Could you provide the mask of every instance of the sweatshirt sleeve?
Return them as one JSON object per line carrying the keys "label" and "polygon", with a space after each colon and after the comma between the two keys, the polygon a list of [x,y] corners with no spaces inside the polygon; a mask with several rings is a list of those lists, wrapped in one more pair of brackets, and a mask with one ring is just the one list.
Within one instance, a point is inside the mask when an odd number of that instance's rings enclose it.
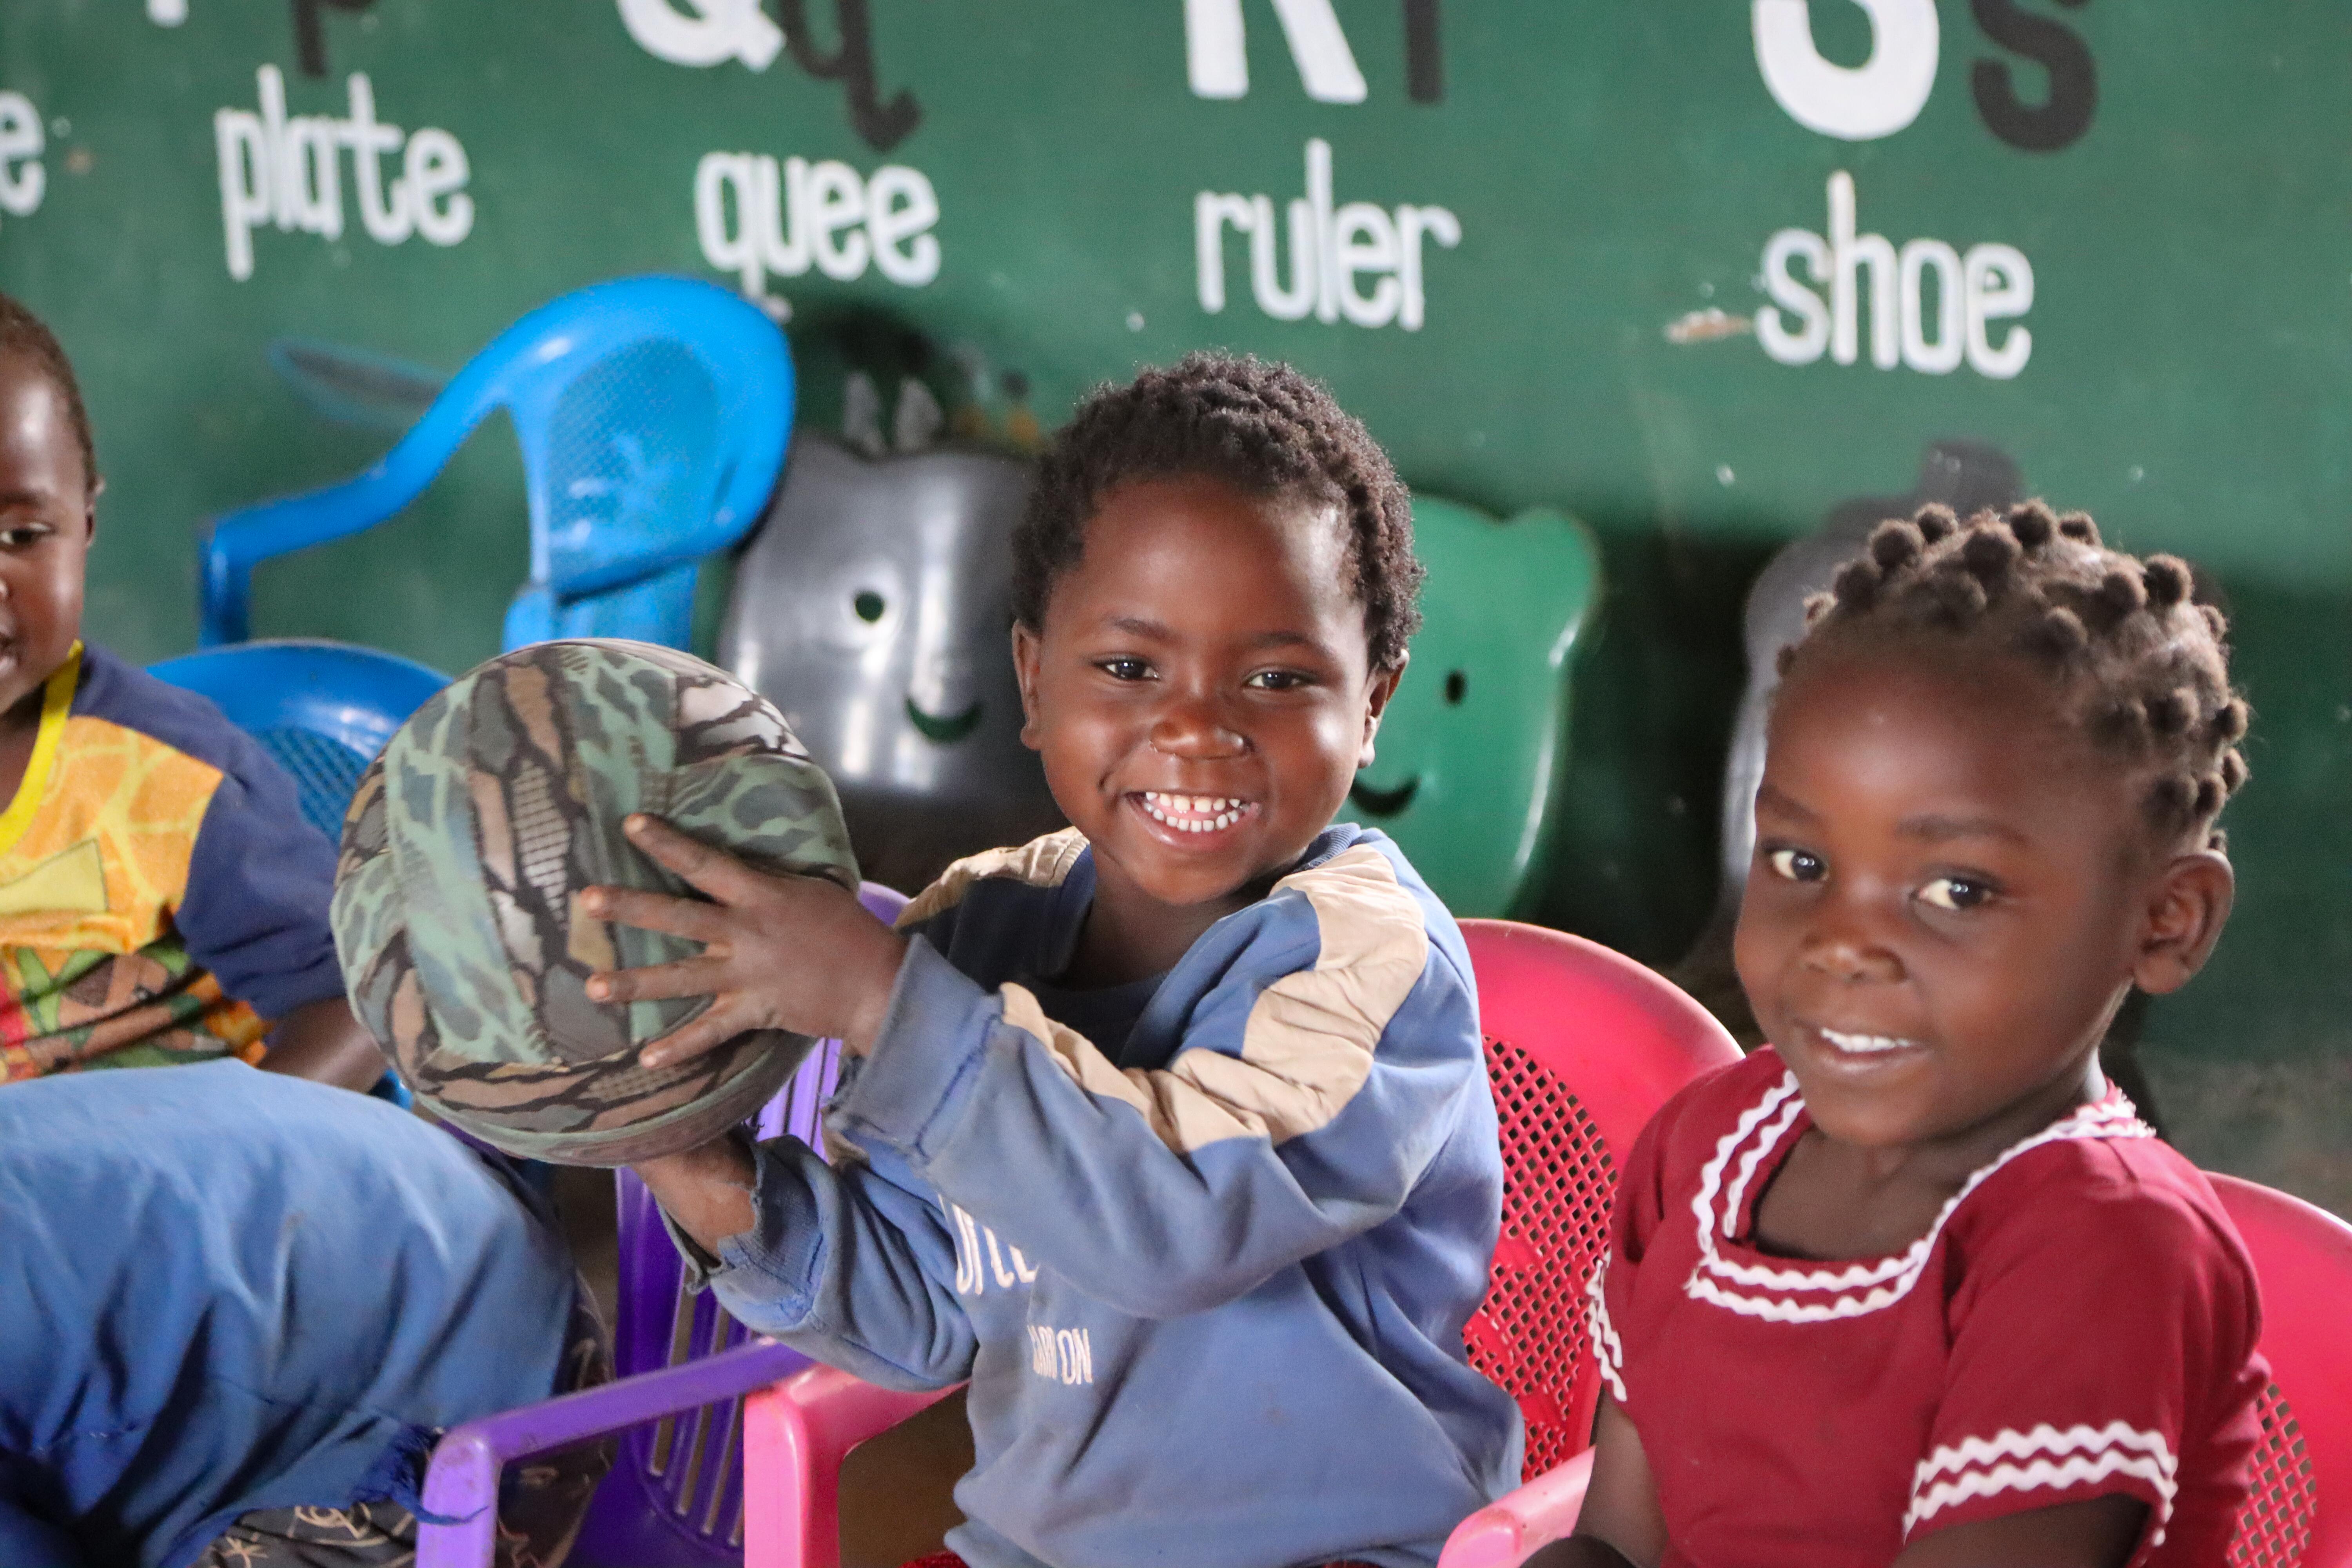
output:
{"label": "sweatshirt sleeve", "polygon": [[1459,1122],[1466,1099],[1485,1083],[1474,985],[1450,955],[1431,941],[1423,905],[1376,847],[1361,844],[1276,885],[1234,951],[1204,958],[1225,967],[1194,1004],[1164,1068],[1120,1068],[1091,1041],[1048,1019],[1033,994],[1016,984],[985,991],[919,937],[911,943],[884,1030],[835,1106],[857,1141],[894,1151],[923,1182],[1087,1293],[1133,1315],[1161,1318],[1210,1309],[1244,1294],[1281,1268],[1375,1226],[1397,1212]]}
{"label": "sweatshirt sleeve", "polygon": [[689,1274],[708,1283],[738,1321],[873,1384],[905,1390],[948,1387],[969,1377],[976,1347],[975,1333],[953,1290],[956,1249],[940,1206],[864,1161],[850,1159],[832,1168],[799,1140],[785,1136],[756,1147],[752,1229],[719,1242],[716,1265],[671,1224]]}

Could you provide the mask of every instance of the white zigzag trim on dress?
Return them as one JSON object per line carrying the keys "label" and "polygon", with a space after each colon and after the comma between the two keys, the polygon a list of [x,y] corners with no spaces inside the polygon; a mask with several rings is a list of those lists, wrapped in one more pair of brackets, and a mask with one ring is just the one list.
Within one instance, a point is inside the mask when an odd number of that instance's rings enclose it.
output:
{"label": "white zigzag trim on dress", "polygon": [[2100,1428],[2080,1424],[2061,1431],[2045,1423],[2023,1434],[2005,1428],[1990,1440],[1970,1436],[1955,1447],[1938,1447],[1916,1468],[1911,1502],[1902,1527],[1906,1541],[1914,1526],[1948,1507],[2009,1490],[2065,1489],[2120,1474],[2147,1481],[2158,1496],[2149,1546],[2162,1543],[2177,1489],[2177,1460],[2161,1433],[2135,1428],[2118,1419]]}
{"label": "white zigzag trim on dress", "polygon": [[1627,1404],[1628,1396],[1622,1378],[1623,1347],[1606,1309],[1603,1281],[1610,1258],[1605,1253],[1586,1287],[1587,1300],[1586,1309],[1588,1329],[1601,1375],[1620,1405]]}
{"label": "white zigzag trim on dress", "polygon": [[[1720,1256],[1716,1239],[1734,1235],[1748,1185],[1803,1108],[1797,1079],[1791,1071],[1741,1117],[1732,1131],[1720,1140],[1691,1203],[1701,1256],[1685,1287],[1687,1295],[1746,1316],[1791,1322],[1829,1321],[1880,1310],[1908,1295],[1950,1215],[1983,1181],[2013,1159],[2043,1144],[2064,1140],[2154,1137],[2119,1090],[2111,1085],[2107,1095],[2007,1149],[1972,1173],[1943,1207],[1927,1233],[1901,1254],[1838,1269],[1787,1269],[1743,1264]],[[1832,1300],[1811,1302],[1759,1291],[1830,1295]],[[1737,1155],[1740,1163],[1727,1191],[1722,1179]]]}
{"label": "white zigzag trim on dress", "polygon": [[[1746,1193],[1764,1158],[1779,1143],[1805,1107],[1796,1090],[1797,1083],[1792,1076],[1785,1079],[1778,1092],[1785,1091],[1785,1100],[1777,1117],[1755,1133],[1740,1162],[1735,1177],[1724,1195],[1719,1219],[1721,1237],[1728,1240],[1735,1233]],[[1769,1107],[1774,1097],[1769,1094],[1764,1105]]]}

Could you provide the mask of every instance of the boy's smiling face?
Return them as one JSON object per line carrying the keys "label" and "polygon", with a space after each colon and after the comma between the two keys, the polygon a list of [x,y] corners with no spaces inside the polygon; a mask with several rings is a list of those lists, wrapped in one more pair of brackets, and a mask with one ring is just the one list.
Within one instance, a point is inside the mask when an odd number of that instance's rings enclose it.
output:
{"label": "boy's smiling face", "polygon": [[48,676],[63,664],[79,634],[87,552],[94,533],[95,488],[86,473],[65,397],[38,365],[22,354],[0,354],[0,712],[9,712],[37,695]]}
{"label": "boy's smiling face", "polygon": [[1740,979],[1767,1034],[1798,1078],[1817,1127],[1840,1142],[1891,1152],[1949,1150],[1967,1166],[2052,1120],[2084,1096],[2097,1045],[2128,984],[2157,993],[2182,984],[2208,952],[2229,908],[2230,869],[2220,855],[2153,843],[2142,810],[2147,777],[2098,752],[2049,711],[2039,671],[2003,658],[1964,663],[1876,645],[1832,650],[1800,665],[1776,700],[1757,813],[1758,843],[1735,945]]}
{"label": "boy's smiling face", "polygon": [[1024,709],[1024,741],[1040,752],[1055,800],[1095,848],[1098,912],[1111,905],[1124,920],[1152,906],[1192,911],[1185,925],[1204,924],[1242,903],[1250,886],[1296,861],[1344,801],[1356,770],[1370,759],[1379,717],[1402,670],[1370,670],[1363,611],[1349,589],[1344,528],[1335,509],[1251,495],[1213,478],[1183,477],[1128,482],[1107,494],[1086,525],[1082,559],[1055,580],[1040,630],[1015,627],[1014,650]]}

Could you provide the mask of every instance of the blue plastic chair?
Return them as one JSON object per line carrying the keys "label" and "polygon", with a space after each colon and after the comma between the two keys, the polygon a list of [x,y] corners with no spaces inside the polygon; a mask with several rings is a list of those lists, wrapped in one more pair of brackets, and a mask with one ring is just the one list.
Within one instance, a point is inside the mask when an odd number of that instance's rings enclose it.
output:
{"label": "blue plastic chair", "polygon": [[384,458],[361,476],[336,487],[228,512],[212,522],[203,545],[200,642],[209,647],[247,637],[250,574],[257,562],[366,530],[406,508],[493,408],[507,409],[523,453],[530,529],[530,575],[507,615],[502,645],[508,649],[557,637],[617,637],[681,647],[688,645],[699,559],[737,542],[759,519],[782,468],[794,405],[793,367],[782,333],[757,309],[716,285],[684,279],[648,277],[600,283],[558,299],[521,318],[474,358]]}
{"label": "blue plastic chair", "polygon": [[[449,682],[448,678],[419,663],[374,649],[326,640],[263,641],[200,651],[150,666],[155,678],[208,699],[293,777],[303,817],[336,843],[360,777],[402,722]],[[388,1072],[373,1092],[406,1108],[411,1099],[394,1076]]]}
{"label": "blue plastic chair", "polygon": [[304,818],[335,841],[340,839],[344,815],[361,775],[402,723],[450,679],[420,663],[374,649],[321,640],[262,641],[193,653],[149,667],[155,678],[209,699],[295,779]]}

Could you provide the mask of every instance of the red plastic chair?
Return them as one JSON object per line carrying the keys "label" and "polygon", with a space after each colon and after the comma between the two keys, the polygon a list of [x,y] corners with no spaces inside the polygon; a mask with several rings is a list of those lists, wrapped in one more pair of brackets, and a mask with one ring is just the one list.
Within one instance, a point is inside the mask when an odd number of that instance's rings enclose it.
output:
{"label": "red plastic chair", "polygon": [[[1463,921],[1475,973],[1507,1169],[1503,1229],[1486,1300],[1465,1332],[1471,1362],[1515,1395],[1528,1419],[1528,1476],[1551,1468],[1589,1445],[1599,1380],[1579,1311],[1561,1312],[1560,1302],[1578,1302],[1605,1243],[1617,1159],[1664,1100],[1702,1072],[1738,1058],[1738,1048],[1706,1010],[1652,971],[1586,940],[1512,921]],[[847,1451],[945,1395],[893,1394],[821,1366],[747,1400],[746,1568],[838,1568],[838,1468]]]}
{"label": "red plastic chair", "polygon": [[2239,1178],[2215,1173],[2209,1176],[2248,1247],[2261,1284],[2264,1323],[2261,1344],[2274,1378],[2258,1404],[2264,1436],[2253,1458],[2252,1490],[2229,1557],[2230,1568],[2352,1568],[2352,1226],[2302,1200]]}
{"label": "red plastic chair", "polygon": [[1527,1423],[1526,1486],[1465,1521],[1447,1541],[1440,1568],[1501,1568],[1571,1529],[1589,1479],[1591,1436],[1601,1389],[1581,1303],[1604,1247],[1619,1163],[1648,1119],[1677,1089],[1706,1071],[1740,1058],[1739,1049],[1712,1015],[1663,977],[1625,956],[1579,937],[1505,921],[1464,921],[1475,970],[1507,1169],[1503,1226],[1486,1300],[1465,1331],[1470,1362],[1517,1398]]}

